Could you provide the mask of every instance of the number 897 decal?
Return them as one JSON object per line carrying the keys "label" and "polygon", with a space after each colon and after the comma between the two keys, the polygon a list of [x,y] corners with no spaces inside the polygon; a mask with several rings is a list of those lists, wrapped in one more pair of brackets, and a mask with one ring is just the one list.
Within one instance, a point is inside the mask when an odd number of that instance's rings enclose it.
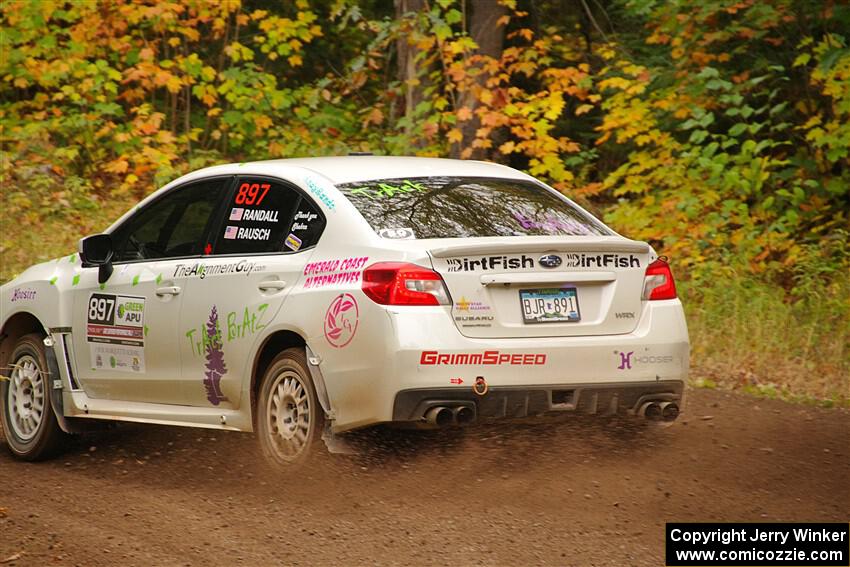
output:
{"label": "number 897 decal", "polygon": [[90,296],[87,306],[87,330],[86,335],[91,351],[91,364],[93,369],[101,368],[127,372],[144,372],[144,315],[145,297],[95,293]]}

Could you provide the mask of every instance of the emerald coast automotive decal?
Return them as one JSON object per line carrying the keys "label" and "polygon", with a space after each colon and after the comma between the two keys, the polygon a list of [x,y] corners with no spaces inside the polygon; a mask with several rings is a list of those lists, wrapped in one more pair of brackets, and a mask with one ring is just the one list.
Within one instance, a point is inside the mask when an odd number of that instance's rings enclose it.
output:
{"label": "emerald coast automotive decal", "polygon": [[307,263],[304,269],[304,275],[308,277],[304,280],[303,287],[306,289],[329,286],[339,284],[351,284],[359,282],[362,276],[362,270],[369,258],[365,257],[352,257],[341,259],[333,259]]}
{"label": "emerald coast automotive decal", "polygon": [[330,305],[324,319],[324,334],[328,342],[335,348],[342,348],[346,346],[354,339],[359,323],[359,308],[356,300],[351,294],[345,293],[336,297]]}
{"label": "emerald coast automotive decal", "polygon": [[93,369],[109,369],[122,372],[145,373],[144,338],[144,321],[145,297],[92,293],[87,304],[87,330],[86,335],[90,348],[90,364]]}
{"label": "emerald coast automotive decal", "polygon": [[221,379],[227,372],[222,345],[222,341],[217,309],[213,304],[206,326],[205,338],[206,352],[205,377],[203,382],[207,395],[207,399],[212,405],[217,406],[222,402],[229,400],[222,393],[220,385]]}

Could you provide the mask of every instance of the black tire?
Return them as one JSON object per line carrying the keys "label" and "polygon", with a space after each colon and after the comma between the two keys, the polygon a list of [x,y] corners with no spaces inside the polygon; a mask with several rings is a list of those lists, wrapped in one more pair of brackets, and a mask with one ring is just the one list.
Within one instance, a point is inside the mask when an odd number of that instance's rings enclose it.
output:
{"label": "black tire", "polygon": [[50,402],[50,379],[42,335],[34,333],[21,337],[16,344],[9,360],[9,380],[0,380],[0,417],[7,446],[14,457],[26,461],[37,461],[46,459],[56,454],[66,435],[60,428]]}
{"label": "black tire", "polygon": [[319,403],[315,388],[310,376],[304,349],[290,348],[279,353],[273,360],[261,379],[256,409],[257,423],[256,431],[261,451],[270,464],[278,469],[291,470],[302,465],[319,452],[324,425],[324,411]]}

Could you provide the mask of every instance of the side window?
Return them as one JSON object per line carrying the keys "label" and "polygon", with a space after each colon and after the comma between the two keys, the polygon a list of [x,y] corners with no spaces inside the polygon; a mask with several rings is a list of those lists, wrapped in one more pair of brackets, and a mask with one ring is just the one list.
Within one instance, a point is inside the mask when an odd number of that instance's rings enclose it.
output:
{"label": "side window", "polygon": [[298,250],[316,245],[321,235],[325,225],[325,221],[323,216],[318,210],[315,204],[311,202],[308,198],[302,196],[289,225],[285,246],[290,249]]}
{"label": "side window", "polygon": [[112,233],[115,250],[115,262],[145,260],[202,255],[206,243],[205,236],[211,219],[226,189],[230,178],[215,178],[176,188],[132,216]]}
{"label": "side window", "polygon": [[273,253],[287,251],[296,251],[305,246],[301,237],[291,232],[292,220],[302,198],[297,190],[281,181],[263,178],[241,177],[226,212],[217,240],[214,254],[244,254]]}

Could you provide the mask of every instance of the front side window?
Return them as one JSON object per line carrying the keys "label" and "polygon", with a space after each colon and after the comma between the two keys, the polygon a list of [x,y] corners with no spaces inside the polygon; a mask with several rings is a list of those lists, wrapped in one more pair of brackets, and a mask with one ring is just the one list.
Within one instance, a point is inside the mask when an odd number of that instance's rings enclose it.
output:
{"label": "front side window", "polygon": [[527,180],[467,177],[435,177],[402,179],[386,179],[337,185],[378,234],[386,238],[451,238],[540,235],[610,235],[614,234],[600,222],[545,187]]}
{"label": "front side window", "polygon": [[324,226],[324,219],[311,202],[293,187],[279,180],[264,178],[243,177],[239,179],[234,193],[227,207],[217,238],[214,254],[249,254],[295,252],[315,244]]}
{"label": "front side window", "polygon": [[206,234],[213,215],[223,196],[230,178],[214,178],[175,188],[131,217],[112,232],[115,262],[184,257],[202,255],[206,244]]}

